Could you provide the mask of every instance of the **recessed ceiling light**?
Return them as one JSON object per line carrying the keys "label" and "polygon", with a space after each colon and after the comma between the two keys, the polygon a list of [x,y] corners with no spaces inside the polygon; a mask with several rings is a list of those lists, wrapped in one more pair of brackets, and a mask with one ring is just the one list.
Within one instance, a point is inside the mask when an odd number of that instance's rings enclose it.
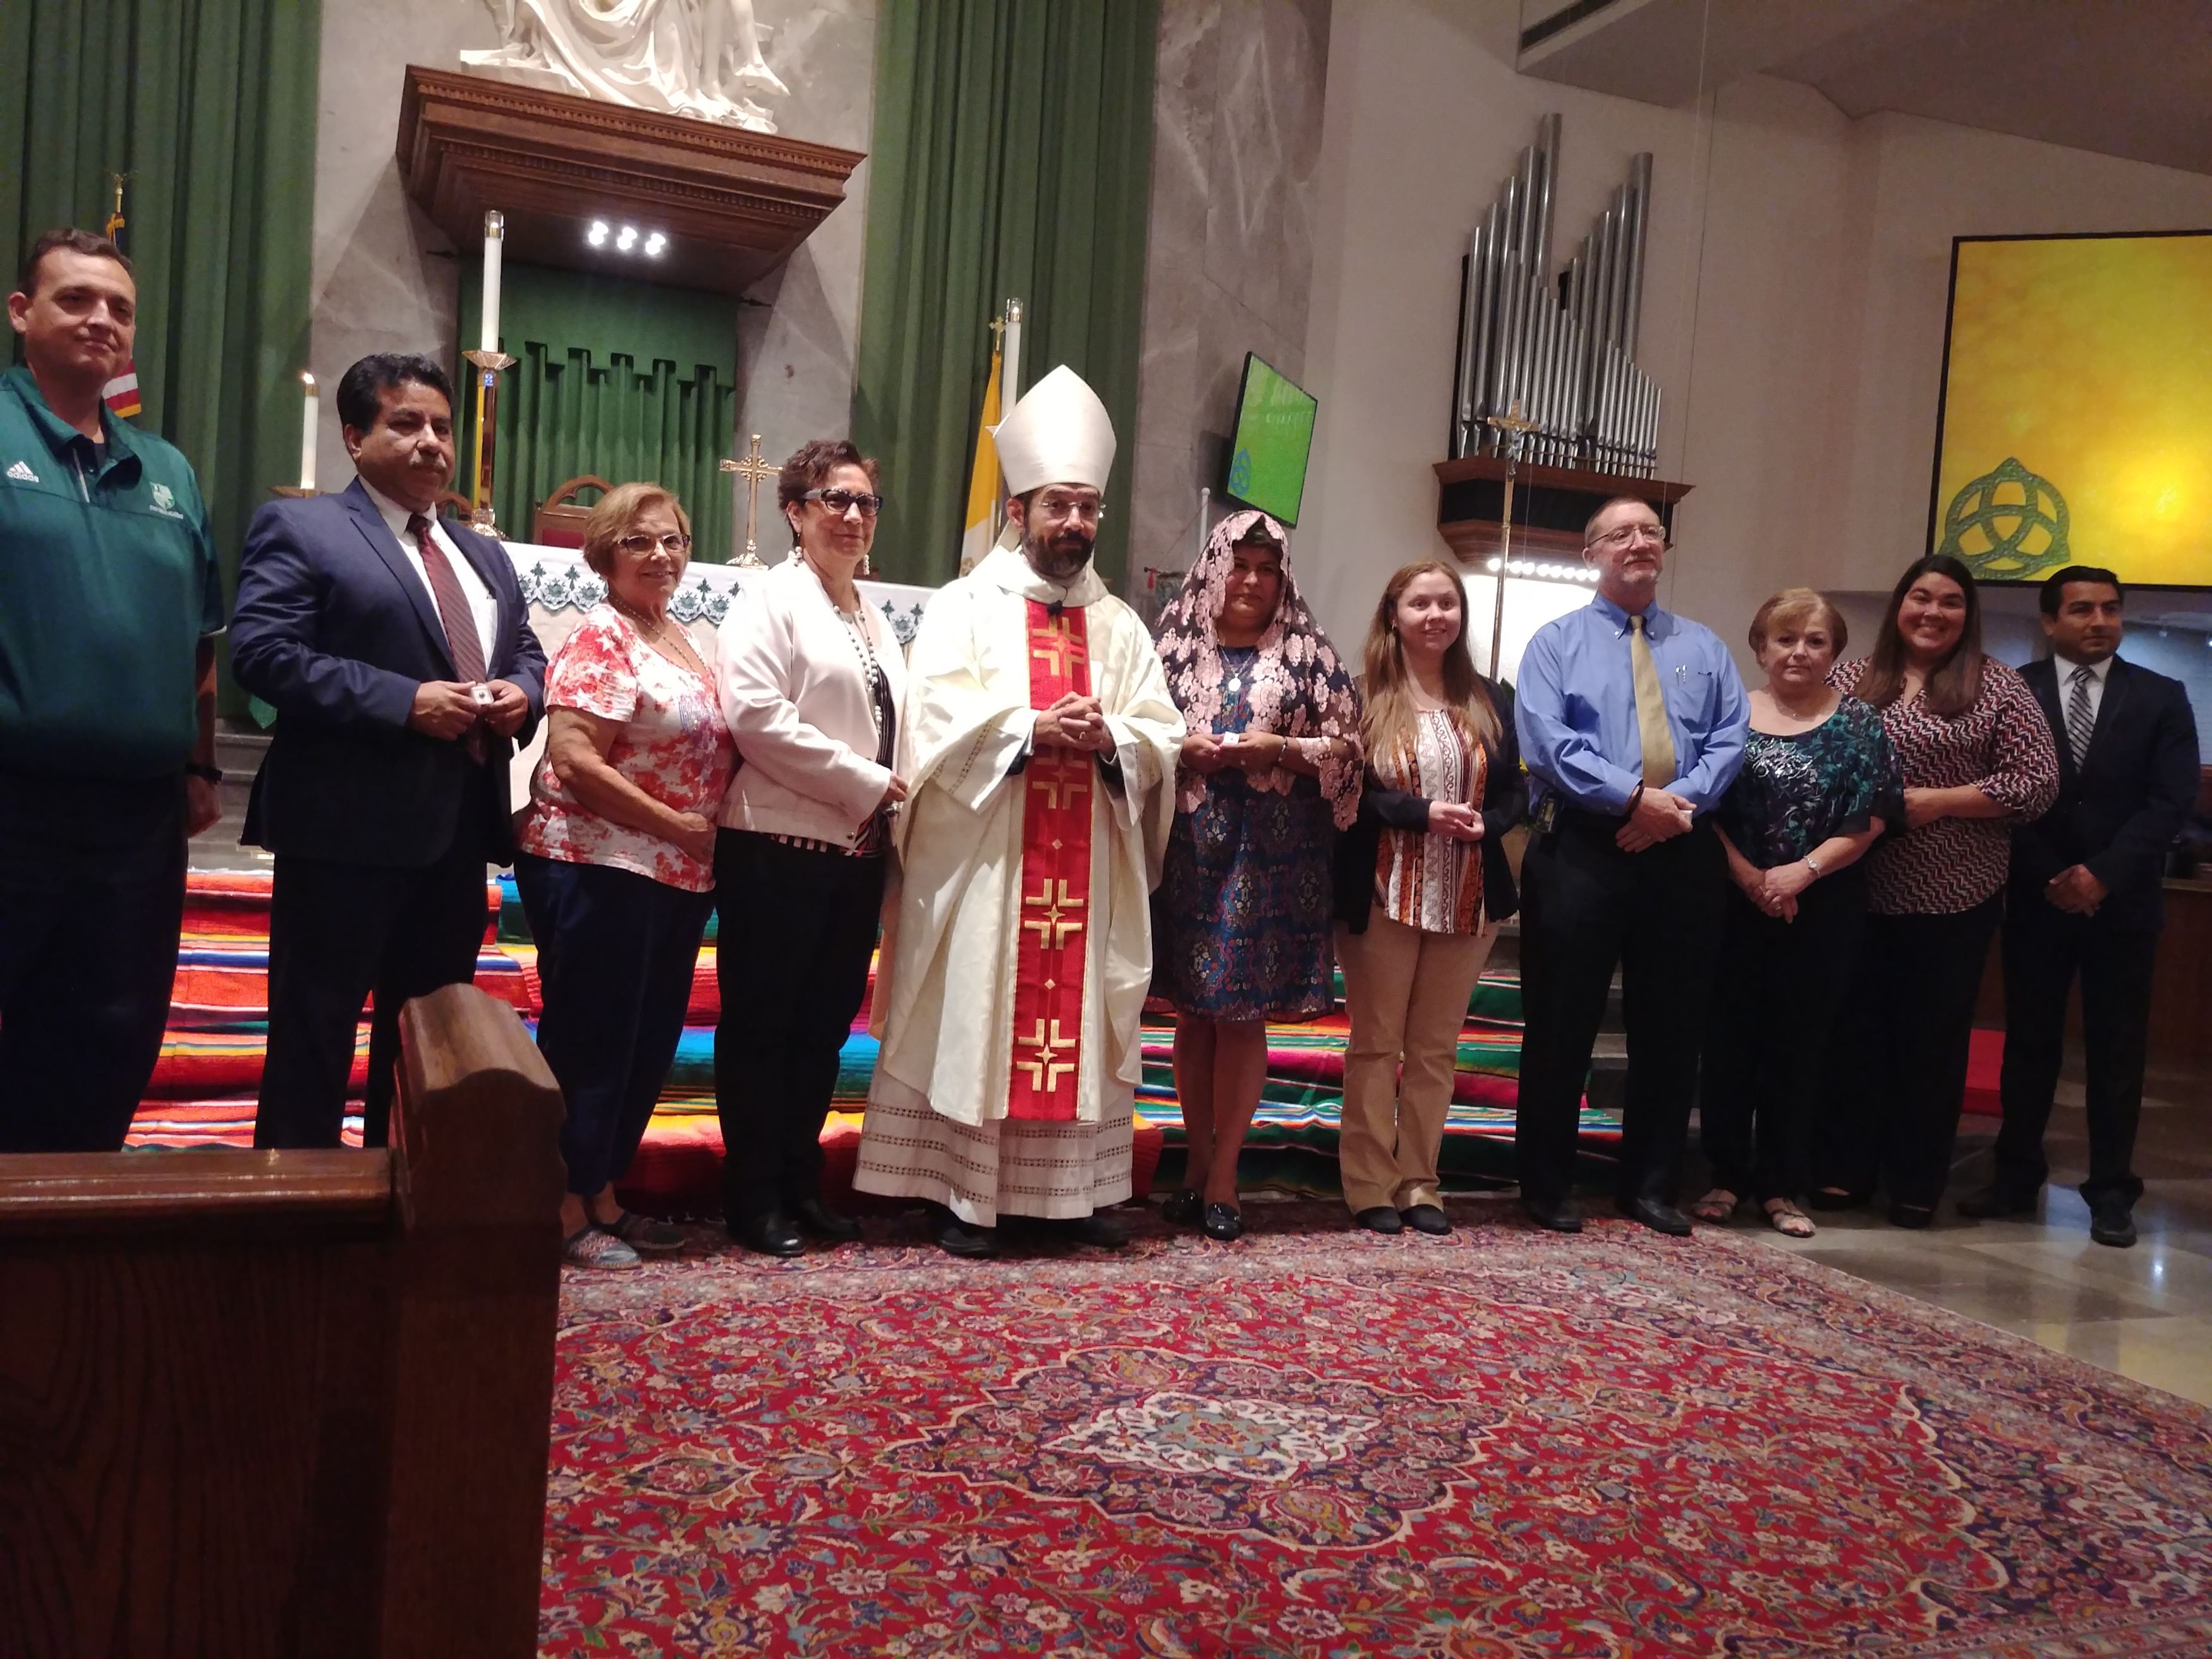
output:
{"label": "recessed ceiling light", "polygon": [[595,221],[591,224],[586,238],[588,245],[596,247],[605,246],[610,235],[610,227],[604,221]]}
{"label": "recessed ceiling light", "polygon": [[622,229],[616,241],[617,251],[629,252],[638,240],[638,234],[635,228],[626,225]]}
{"label": "recessed ceiling light", "polygon": [[658,258],[665,247],[667,240],[665,234],[656,231],[650,234],[644,245],[644,252],[649,257]]}

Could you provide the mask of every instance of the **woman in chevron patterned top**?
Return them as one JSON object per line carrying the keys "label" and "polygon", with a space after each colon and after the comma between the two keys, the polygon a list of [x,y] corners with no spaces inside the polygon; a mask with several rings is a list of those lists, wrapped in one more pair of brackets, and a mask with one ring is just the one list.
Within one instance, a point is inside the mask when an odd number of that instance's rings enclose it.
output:
{"label": "woman in chevron patterned top", "polygon": [[1862,957],[1843,1015],[1816,1142],[1814,1208],[1843,1208],[1867,1201],[1878,1184],[1887,1191],[1893,1224],[1926,1227],[1947,1182],[1966,1075],[1972,1018],[2008,871],[2011,825],[2048,811],[2059,787],[2057,750],[2033,696],[2015,670],[1984,656],[1977,586],[1962,562],[1939,553],[1916,561],[1898,581],[1872,653],[1838,668],[1832,683],[1876,708],[1901,763],[1905,833],[1890,835],[1867,859],[1869,921]]}

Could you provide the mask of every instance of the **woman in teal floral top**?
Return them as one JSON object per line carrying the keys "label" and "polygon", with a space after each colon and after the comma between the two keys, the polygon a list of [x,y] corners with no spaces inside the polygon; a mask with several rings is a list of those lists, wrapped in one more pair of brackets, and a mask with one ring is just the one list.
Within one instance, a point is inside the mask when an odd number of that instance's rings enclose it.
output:
{"label": "woman in teal floral top", "polygon": [[1726,1221],[1748,1196],[1786,1236],[1810,1237],[1814,1227],[1796,1202],[1807,1187],[1809,1128],[1832,1024],[1855,965],[1864,921],[1864,886],[1858,860],[1887,825],[1903,817],[1899,763],[1876,711],[1826,684],[1847,636],[1843,617],[1820,594],[1801,587],[1775,594],[1754,615],[1748,635],[1768,683],[1751,694],[1751,732],[1741,774],[1717,812],[1733,881],[1703,1073],[1702,1143],[1717,1184],[1691,1211],[1705,1221]]}

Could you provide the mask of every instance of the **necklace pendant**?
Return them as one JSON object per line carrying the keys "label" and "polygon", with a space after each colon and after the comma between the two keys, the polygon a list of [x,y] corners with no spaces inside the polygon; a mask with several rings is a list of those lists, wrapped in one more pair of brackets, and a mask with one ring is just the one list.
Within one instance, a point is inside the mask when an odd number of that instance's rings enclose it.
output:
{"label": "necklace pendant", "polygon": [[1241,675],[1233,677],[1227,682],[1227,690],[1232,693],[1240,692],[1242,688],[1242,679]]}

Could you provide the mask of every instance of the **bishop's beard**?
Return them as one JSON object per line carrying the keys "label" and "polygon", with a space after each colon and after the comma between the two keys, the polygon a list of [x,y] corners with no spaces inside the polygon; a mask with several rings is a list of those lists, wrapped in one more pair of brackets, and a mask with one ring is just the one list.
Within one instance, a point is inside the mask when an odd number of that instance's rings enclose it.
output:
{"label": "bishop's beard", "polygon": [[1025,527],[1022,542],[1023,552],[1034,570],[1044,580],[1063,586],[1073,582],[1090,562],[1095,550],[1095,533],[1079,527],[1063,526],[1046,534]]}

